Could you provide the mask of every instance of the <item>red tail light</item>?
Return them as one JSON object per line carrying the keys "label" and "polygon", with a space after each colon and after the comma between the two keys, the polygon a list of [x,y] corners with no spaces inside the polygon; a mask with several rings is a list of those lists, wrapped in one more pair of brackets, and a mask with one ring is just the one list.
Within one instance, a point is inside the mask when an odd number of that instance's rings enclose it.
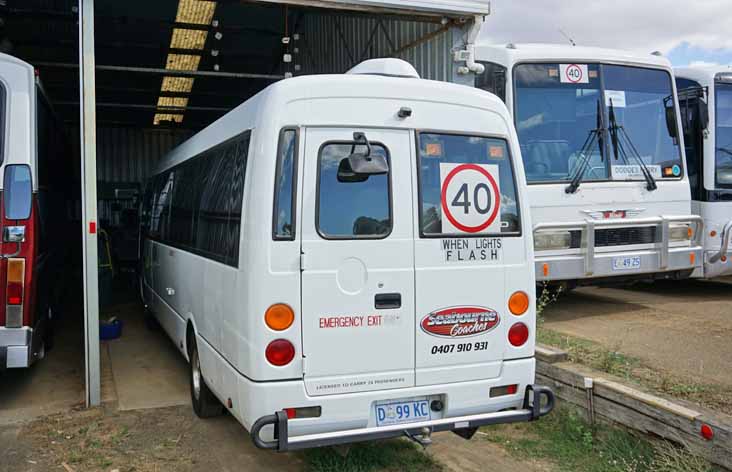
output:
{"label": "red tail light", "polygon": [[21,258],[10,258],[7,262],[6,300],[5,311],[6,318],[4,323],[8,327],[16,328],[23,326],[23,308],[25,281],[25,259]]}
{"label": "red tail light", "polygon": [[497,387],[492,387],[490,390],[490,397],[492,398],[509,395],[513,395],[517,393],[518,389],[518,384],[513,384],[505,386]]}
{"label": "red tail light", "polygon": [[525,324],[521,323],[516,323],[509,329],[508,338],[510,343],[515,347],[519,347],[523,345],[527,342],[529,335],[529,329]]}
{"label": "red tail light", "polygon": [[279,366],[284,366],[290,363],[294,359],[295,353],[295,348],[291,342],[283,339],[279,339],[271,342],[267,347],[265,351],[265,357],[272,365]]}
{"label": "red tail light", "polygon": [[14,282],[8,282],[7,289],[7,305],[18,305],[22,304],[23,294],[23,287],[22,283]]}

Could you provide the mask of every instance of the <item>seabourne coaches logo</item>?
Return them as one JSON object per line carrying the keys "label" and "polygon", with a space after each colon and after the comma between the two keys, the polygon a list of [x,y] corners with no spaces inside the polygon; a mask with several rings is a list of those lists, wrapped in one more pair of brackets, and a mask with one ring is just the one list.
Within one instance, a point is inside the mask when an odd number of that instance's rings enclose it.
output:
{"label": "seabourne coaches logo", "polygon": [[423,318],[420,324],[422,330],[429,335],[448,338],[476,336],[492,330],[499,324],[500,318],[497,312],[489,308],[474,306],[455,306],[441,309],[434,311]]}

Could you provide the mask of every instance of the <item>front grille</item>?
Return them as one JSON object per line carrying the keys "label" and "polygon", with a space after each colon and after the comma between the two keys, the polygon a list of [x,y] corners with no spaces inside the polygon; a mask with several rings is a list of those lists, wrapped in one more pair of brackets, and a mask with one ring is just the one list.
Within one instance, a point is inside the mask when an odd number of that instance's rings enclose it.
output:
{"label": "front grille", "polygon": [[[595,247],[610,247],[627,245],[650,244],[657,242],[657,226],[645,226],[643,227],[635,227],[615,228],[599,229],[595,230]],[[571,248],[581,248],[582,231],[571,231]]]}
{"label": "front grille", "polygon": [[656,242],[657,226],[648,226],[646,227],[612,228],[604,229],[597,229],[595,232],[595,247],[605,247],[642,244],[651,244]]}

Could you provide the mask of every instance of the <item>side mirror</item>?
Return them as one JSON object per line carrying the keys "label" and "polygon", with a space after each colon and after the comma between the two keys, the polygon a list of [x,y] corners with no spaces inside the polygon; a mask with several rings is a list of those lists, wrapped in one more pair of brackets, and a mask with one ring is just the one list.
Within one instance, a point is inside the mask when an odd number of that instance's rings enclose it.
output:
{"label": "side mirror", "polygon": [[697,114],[698,124],[701,130],[707,130],[709,123],[709,113],[708,104],[699,98],[696,103],[697,107]]}
{"label": "side mirror", "polygon": [[6,219],[15,220],[24,220],[29,218],[31,214],[32,196],[32,189],[30,168],[26,165],[6,165],[4,175],[4,211]]}
{"label": "side mirror", "polygon": [[389,172],[389,166],[385,157],[378,155],[368,155],[357,153],[349,156],[341,160],[339,164],[337,177],[339,182],[344,182],[348,183],[357,182],[364,182],[372,175],[383,175]]}
{"label": "side mirror", "polygon": [[675,109],[672,105],[668,107],[665,107],[665,116],[667,129],[670,137],[674,138],[678,138],[677,124],[676,117]]}

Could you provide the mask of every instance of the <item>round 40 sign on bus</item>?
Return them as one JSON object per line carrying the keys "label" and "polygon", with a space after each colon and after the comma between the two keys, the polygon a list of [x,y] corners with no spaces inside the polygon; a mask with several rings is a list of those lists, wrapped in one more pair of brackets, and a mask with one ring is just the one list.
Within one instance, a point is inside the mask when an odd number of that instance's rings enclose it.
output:
{"label": "round 40 sign on bus", "polygon": [[491,233],[500,233],[501,225],[499,216],[500,202],[499,169],[497,165],[440,163],[441,189],[441,203],[444,217],[442,223],[442,231],[447,234],[461,233],[466,234]]}

